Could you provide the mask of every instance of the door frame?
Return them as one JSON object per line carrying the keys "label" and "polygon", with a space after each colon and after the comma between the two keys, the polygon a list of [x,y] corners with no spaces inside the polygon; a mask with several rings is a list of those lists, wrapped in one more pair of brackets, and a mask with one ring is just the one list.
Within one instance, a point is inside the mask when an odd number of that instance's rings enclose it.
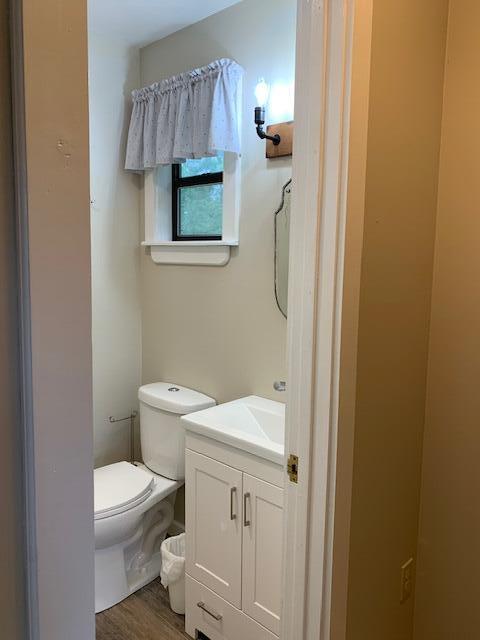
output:
{"label": "door frame", "polygon": [[[331,614],[334,579],[343,584],[347,581],[349,536],[335,537],[336,510],[344,516],[350,512],[351,488],[348,483],[353,462],[350,445],[352,431],[342,444],[342,453],[338,448],[341,373],[345,250],[347,234],[348,165],[350,146],[350,120],[355,8],[364,9],[362,0],[299,0],[298,7],[297,36],[296,98],[291,244],[291,258],[289,275],[288,332],[287,342],[289,391],[286,424],[286,455],[295,454],[299,457],[298,484],[286,480],[286,495],[283,563],[284,595],[281,636],[285,640],[323,640],[346,637],[344,625],[334,625]],[[353,300],[359,279],[359,260],[349,265],[354,282],[349,295],[349,314],[358,315],[358,304]],[[346,589],[336,589],[335,609],[346,617]],[[337,475],[340,468],[348,480],[342,486],[342,505],[336,504]],[[350,356],[355,353],[357,325],[354,321],[350,345]],[[334,555],[344,571],[334,572]],[[358,247],[359,235],[350,241],[350,248]],[[351,403],[354,398],[352,384],[348,389]]]}
{"label": "door frame", "polygon": [[92,382],[91,339],[89,163],[87,61],[87,7],[85,2],[10,0],[12,44],[12,69],[18,270],[19,274],[20,368],[22,382],[21,415],[25,539],[23,541],[26,590],[25,614],[28,640],[93,640],[95,633],[94,602],[93,449]]}
{"label": "door frame", "polygon": [[[335,546],[336,482],[340,463],[348,475],[351,458],[341,459],[337,450],[341,377],[344,275],[347,210],[348,164],[354,10],[364,0],[298,0],[296,83],[296,115],[293,176],[294,181],[287,350],[289,387],[286,426],[286,452],[299,456],[298,485],[287,480],[284,539],[284,601],[281,640],[326,640],[331,637],[331,617],[334,574],[333,559],[336,552],[343,556],[343,567],[348,566],[348,535],[343,537],[341,548]],[[88,112],[82,83],[72,84],[67,62],[58,64],[42,55],[36,64],[46,83],[54,74],[64,76],[66,89],[76,93],[82,105],[78,114],[69,112],[66,100],[51,99],[50,107],[61,109],[61,118],[56,130],[38,133],[27,125],[40,96],[24,74],[23,55],[26,51],[30,61],[45,43],[41,31],[49,24],[49,48],[55,58],[75,38],[78,45],[75,50],[86,71],[86,0],[71,6],[60,0],[42,3],[40,20],[38,6],[30,0],[21,0],[13,21],[16,98],[16,132],[19,251],[22,273],[22,329],[24,390],[23,405],[27,545],[29,640],[60,640],[68,635],[73,640],[93,640],[93,597],[70,603],[75,611],[75,635],[67,634],[65,617],[52,621],[56,593],[62,595],[64,604],[93,587],[93,525],[71,530],[83,553],[90,548],[92,556],[80,572],[57,571],[55,554],[44,512],[57,513],[49,526],[53,530],[59,519],[81,523],[91,512],[93,498],[92,463],[87,462],[93,439],[87,428],[79,436],[78,427],[92,411],[86,405],[91,397],[86,383],[88,358],[70,364],[80,384],[73,402],[73,423],[61,433],[46,427],[46,420],[60,420],[55,407],[48,409],[39,397],[39,390],[47,388],[40,377],[43,364],[54,357],[65,358],[66,341],[47,344],[40,342],[38,301],[42,289],[49,286],[46,270],[34,270],[39,263],[31,248],[51,242],[32,221],[43,177],[48,176],[52,190],[65,208],[65,179],[68,175],[69,196],[79,197],[75,216],[44,215],[46,223],[57,225],[50,249],[55,250],[67,240],[73,220],[80,221],[81,235],[89,224],[88,190],[84,177],[88,137],[81,133]],[[45,465],[55,465],[55,454],[74,446],[80,447],[76,483],[86,495],[80,504],[65,499],[65,489],[45,482]],[[68,264],[58,266],[74,273],[84,299],[83,315],[89,313],[89,248],[83,240]],[[62,126],[67,140],[74,138],[74,146],[66,149],[62,138],[57,139],[60,162],[49,168],[34,159],[34,146],[51,143],[50,135],[60,136]],[[86,321],[69,328],[68,340],[86,354],[91,349],[90,334]],[[50,298],[60,319],[78,305],[78,286],[60,301]],[[56,375],[50,370],[49,391],[65,385],[61,368]],[[343,513],[349,513],[349,489],[344,492]],[[68,477],[64,467],[53,471]],[[65,419],[65,403],[59,402]],[[54,504],[62,501],[61,512]]]}

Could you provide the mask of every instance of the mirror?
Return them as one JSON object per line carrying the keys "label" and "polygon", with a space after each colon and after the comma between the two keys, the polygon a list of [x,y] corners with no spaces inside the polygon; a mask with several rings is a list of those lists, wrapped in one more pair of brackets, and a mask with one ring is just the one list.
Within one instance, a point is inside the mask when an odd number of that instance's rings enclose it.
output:
{"label": "mirror", "polygon": [[275,213],[275,293],[277,304],[282,314],[287,318],[288,284],[289,248],[290,214],[291,202],[292,180],[290,179],[284,186],[282,190],[281,204],[279,208]]}

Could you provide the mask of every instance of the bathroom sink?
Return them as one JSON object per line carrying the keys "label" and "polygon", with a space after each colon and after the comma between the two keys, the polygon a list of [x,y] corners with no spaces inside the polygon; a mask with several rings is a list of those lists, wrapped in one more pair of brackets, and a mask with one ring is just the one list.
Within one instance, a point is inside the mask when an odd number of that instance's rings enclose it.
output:
{"label": "bathroom sink", "polygon": [[189,431],[212,438],[278,464],[283,464],[284,456],[285,404],[256,396],[249,396],[240,399],[183,416],[182,420]]}

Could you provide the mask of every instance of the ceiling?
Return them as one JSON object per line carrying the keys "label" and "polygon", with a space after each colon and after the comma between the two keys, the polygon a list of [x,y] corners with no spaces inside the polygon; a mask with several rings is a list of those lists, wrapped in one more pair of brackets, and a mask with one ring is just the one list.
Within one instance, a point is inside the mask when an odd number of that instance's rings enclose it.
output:
{"label": "ceiling", "polygon": [[134,46],[144,46],[149,43],[162,38],[239,2],[241,0],[89,0],[89,29],[94,33],[122,40],[127,44]]}

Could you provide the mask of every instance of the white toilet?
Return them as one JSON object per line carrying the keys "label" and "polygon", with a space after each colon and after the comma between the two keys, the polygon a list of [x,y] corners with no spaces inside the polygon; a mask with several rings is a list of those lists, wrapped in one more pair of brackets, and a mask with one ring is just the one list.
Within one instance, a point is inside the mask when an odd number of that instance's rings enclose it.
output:
{"label": "white toilet", "polygon": [[177,489],[183,484],[185,467],[184,450],[185,437],[184,428],[180,420],[182,415],[207,408],[216,404],[213,399],[196,391],[172,384],[159,382],[139,388],[141,445],[144,464],[133,465],[127,462],[121,462],[96,469],[94,473],[95,515],[95,607],[96,614],[118,603],[159,575],[161,563],[160,546],[173,519],[173,508]]}

